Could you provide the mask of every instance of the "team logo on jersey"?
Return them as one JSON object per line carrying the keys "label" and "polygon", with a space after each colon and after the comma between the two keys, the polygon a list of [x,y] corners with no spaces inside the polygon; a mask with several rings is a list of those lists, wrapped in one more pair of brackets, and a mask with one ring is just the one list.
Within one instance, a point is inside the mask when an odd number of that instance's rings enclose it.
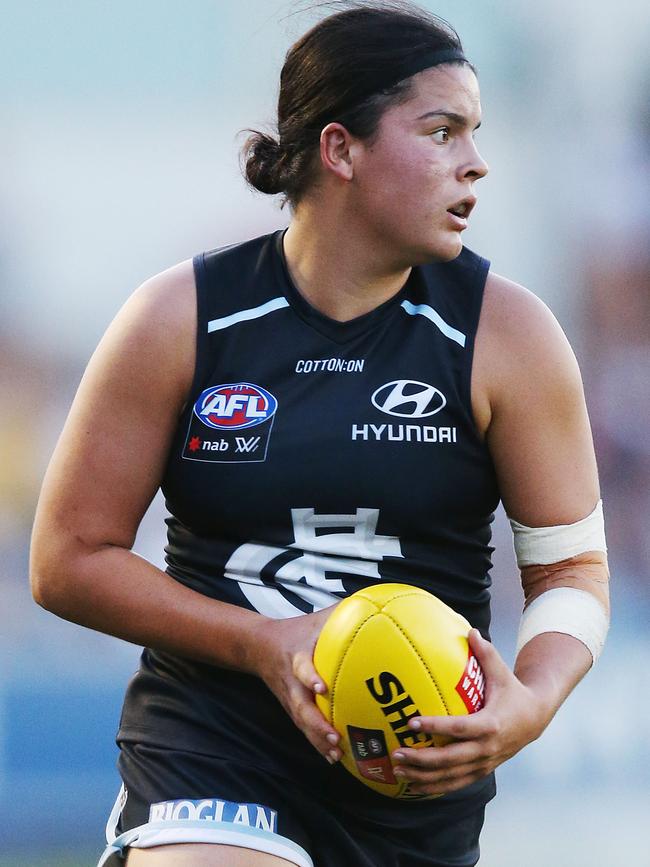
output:
{"label": "team logo on jersey", "polygon": [[405,380],[396,380],[380,386],[372,395],[371,400],[373,405],[382,412],[394,416],[417,419],[431,416],[443,409],[446,404],[446,398],[438,389],[429,384],[417,381]]}
{"label": "team logo on jersey", "polygon": [[[278,403],[274,395],[260,386],[245,382],[215,385],[205,389],[194,403],[182,456],[188,460],[223,463],[260,462],[265,460],[271,431]],[[254,428],[249,434],[248,428]]]}
{"label": "team logo on jersey", "polygon": [[357,586],[361,576],[370,579],[369,583],[378,583],[383,579],[378,566],[385,557],[403,558],[399,537],[377,533],[379,509],[358,507],[353,514],[319,514],[312,508],[296,508],[291,510],[294,541],[285,547],[249,542],[242,544],[234,550],[225,566],[225,578],[237,581],[243,594],[256,611],[268,617],[285,618],[320,610],[338,602],[347,591],[343,581],[347,578]]}
{"label": "team logo on jersey", "polygon": [[220,430],[231,430],[249,428],[263,423],[271,418],[277,409],[277,399],[262,387],[248,383],[214,385],[204,390],[194,405],[194,413],[207,426]]}

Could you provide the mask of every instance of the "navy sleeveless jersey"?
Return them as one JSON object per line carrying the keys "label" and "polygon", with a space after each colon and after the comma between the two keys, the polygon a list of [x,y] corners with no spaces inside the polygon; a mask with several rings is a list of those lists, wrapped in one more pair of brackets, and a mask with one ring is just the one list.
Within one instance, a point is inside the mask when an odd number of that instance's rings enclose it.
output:
{"label": "navy sleeveless jersey", "polygon": [[[328,606],[362,587],[385,581],[412,584],[433,592],[488,635],[491,520],[499,498],[492,460],[477,432],[471,410],[470,383],[474,342],[489,263],[465,248],[454,261],[414,267],[400,292],[371,312],[347,322],[333,321],[311,306],[293,285],[283,254],[281,231],[234,246],[197,255],[194,260],[198,305],[197,363],[193,383],[170,452],[162,486],[169,512],[167,558],[169,575],[200,593],[277,618],[292,617]],[[141,669],[129,687],[119,736],[248,758],[286,776],[288,766],[324,764],[258,679],[145,649]],[[260,707],[267,743],[259,746],[259,726],[244,713],[249,701]],[[372,798],[373,794],[350,778],[356,796]]]}

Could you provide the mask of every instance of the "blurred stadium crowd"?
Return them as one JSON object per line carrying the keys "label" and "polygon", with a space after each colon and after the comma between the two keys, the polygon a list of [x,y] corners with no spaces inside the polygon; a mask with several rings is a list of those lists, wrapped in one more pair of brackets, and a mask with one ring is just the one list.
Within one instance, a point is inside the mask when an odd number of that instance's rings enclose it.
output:
{"label": "blurred stadium crowd", "polygon": [[[238,130],[272,121],[278,74],[285,48],[314,18],[290,14],[296,5],[259,0],[176,3],[137,2],[44,4],[4,0],[0,44],[0,154],[0,283],[4,314],[0,320],[0,847],[16,865],[24,854],[77,849],[98,850],[104,819],[117,787],[112,740],[125,681],[137,663],[138,649],[60,621],[36,608],[27,589],[27,546],[39,484],[87,358],[116,309],[145,277],[199,251],[257,235],[287,223],[288,213],[248,193],[237,171]],[[648,672],[650,605],[650,388],[650,18],[645,2],[624,0],[611,18],[585,2],[528,4],[470,2],[459,9],[446,0],[421,4],[453,21],[480,71],[485,122],[478,141],[493,170],[482,186],[466,244],[492,259],[495,269],[528,286],[548,302],[569,334],[582,368],[600,467],[613,581],[613,625],[604,657],[540,740],[501,772],[502,797],[491,809],[484,847],[486,867],[509,867],[551,821],[573,855],[563,862],[540,837],[526,867],[552,863],[600,867],[639,862],[642,822],[635,833],[631,823],[650,807],[650,680]],[[501,514],[495,525],[494,640],[510,661],[522,598],[507,524]],[[162,564],[164,506],[156,499],[138,538],[137,551]],[[603,817],[626,830],[626,840],[608,850]],[[527,798],[549,808],[540,822]]]}

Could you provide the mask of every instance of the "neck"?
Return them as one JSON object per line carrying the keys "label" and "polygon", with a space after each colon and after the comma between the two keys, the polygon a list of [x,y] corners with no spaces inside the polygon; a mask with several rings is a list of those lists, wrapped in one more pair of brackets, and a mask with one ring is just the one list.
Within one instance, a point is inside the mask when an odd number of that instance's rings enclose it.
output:
{"label": "neck", "polygon": [[364,236],[343,209],[336,213],[322,207],[316,209],[307,202],[301,202],[284,237],[284,252],[290,274],[296,287],[311,305],[327,316],[341,322],[351,320],[372,310],[398,293],[408,278],[411,268],[391,260],[376,239]]}

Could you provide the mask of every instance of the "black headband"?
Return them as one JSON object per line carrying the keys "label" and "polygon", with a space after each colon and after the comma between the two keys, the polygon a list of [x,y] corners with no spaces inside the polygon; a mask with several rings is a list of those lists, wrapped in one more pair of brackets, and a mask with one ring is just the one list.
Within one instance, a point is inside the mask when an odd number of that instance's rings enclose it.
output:
{"label": "black headband", "polygon": [[387,69],[386,80],[379,85],[378,90],[388,89],[400,81],[428,68],[449,62],[467,62],[461,49],[450,48],[429,51],[411,58],[402,63]]}
{"label": "black headband", "polygon": [[428,68],[450,62],[468,62],[461,49],[457,48],[448,48],[429,51],[412,57],[398,64],[387,64],[383,79],[377,82],[371,90],[360,96],[356,97],[354,103],[358,104],[374,94],[379,93],[392,87],[402,80],[410,77]]}

